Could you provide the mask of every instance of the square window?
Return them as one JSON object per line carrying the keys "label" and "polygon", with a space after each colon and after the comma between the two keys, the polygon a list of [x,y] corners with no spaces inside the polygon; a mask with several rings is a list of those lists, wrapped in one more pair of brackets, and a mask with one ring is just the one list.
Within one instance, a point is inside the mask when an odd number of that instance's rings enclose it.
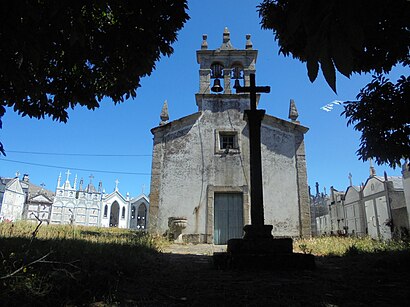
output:
{"label": "square window", "polygon": [[239,153],[239,139],[237,131],[226,131],[216,130],[215,137],[215,153],[218,154],[228,154],[226,153],[232,154]]}
{"label": "square window", "polygon": [[230,134],[229,135],[223,134],[221,134],[220,137],[220,149],[232,149],[234,148],[235,140],[235,136]]}

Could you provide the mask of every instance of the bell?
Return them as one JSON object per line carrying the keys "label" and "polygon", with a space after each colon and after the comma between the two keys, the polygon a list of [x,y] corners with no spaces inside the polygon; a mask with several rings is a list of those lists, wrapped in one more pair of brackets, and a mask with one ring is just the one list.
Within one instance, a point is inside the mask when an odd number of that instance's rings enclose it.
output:
{"label": "bell", "polygon": [[223,91],[223,87],[221,87],[220,81],[217,77],[214,81],[214,84],[211,89],[213,92],[217,92],[218,93]]}
{"label": "bell", "polygon": [[239,79],[235,79],[234,85],[233,88],[236,89],[241,87]]}

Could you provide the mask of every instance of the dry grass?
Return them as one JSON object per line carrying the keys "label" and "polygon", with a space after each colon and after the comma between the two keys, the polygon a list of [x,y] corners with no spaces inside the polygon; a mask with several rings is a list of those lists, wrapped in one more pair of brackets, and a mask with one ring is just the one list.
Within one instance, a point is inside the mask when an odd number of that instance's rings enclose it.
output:
{"label": "dry grass", "polygon": [[154,237],[142,232],[109,228],[98,228],[73,226],[41,225],[33,238],[33,233],[37,227],[35,223],[20,222],[16,223],[0,223],[0,303],[10,306],[30,305],[32,301],[46,305],[73,305],[89,303],[100,301],[111,303],[118,300],[119,286],[124,278],[134,279],[137,275],[146,275],[150,267],[154,266],[160,251],[166,242],[161,238]]}
{"label": "dry grass", "polygon": [[210,266],[211,257],[203,255],[164,254],[160,252],[167,243],[163,239],[128,230],[82,227],[42,225],[32,241],[32,234],[37,225],[25,223],[1,223],[0,228],[0,306],[219,306],[403,306],[409,302],[410,266],[410,248],[407,242],[381,242],[370,239],[327,237],[304,240],[295,240],[295,251],[312,253],[316,255],[317,270],[313,271],[280,271],[276,272],[260,271],[230,271],[216,270]]}
{"label": "dry grass", "polygon": [[380,252],[390,252],[410,250],[410,246],[409,242],[403,241],[383,241],[375,240],[369,237],[347,237],[328,236],[324,237],[320,237],[308,239],[300,239],[294,241],[294,250],[297,252],[311,253],[317,256],[342,256],[352,254],[379,253]]}

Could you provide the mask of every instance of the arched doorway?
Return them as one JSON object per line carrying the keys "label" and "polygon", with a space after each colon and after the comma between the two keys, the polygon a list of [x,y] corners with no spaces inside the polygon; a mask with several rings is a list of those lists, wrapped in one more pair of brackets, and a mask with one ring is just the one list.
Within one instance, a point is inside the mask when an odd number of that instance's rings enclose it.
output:
{"label": "arched doorway", "polygon": [[110,222],[109,226],[112,227],[118,227],[119,217],[119,205],[117,201],[115,201],[111,206]]}
{"label": "arched doorway", "polygon": [[137,223],[137,228],[140,229],[146,229],[146,222],[147,208],[145,204],[143,203],[142,202],[138,208]]}

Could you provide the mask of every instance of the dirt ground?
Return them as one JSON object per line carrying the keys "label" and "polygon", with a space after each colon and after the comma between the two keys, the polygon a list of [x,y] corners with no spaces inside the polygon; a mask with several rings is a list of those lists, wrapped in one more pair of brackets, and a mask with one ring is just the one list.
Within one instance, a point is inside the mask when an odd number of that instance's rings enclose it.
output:
{"label": "dirt ground", "polygon": [[255,270],[218,270],[212,264],[212,253],[226,250],[226,246],[202,245],[179,245],[175,244],[166,248],[159,257],[157,267],[141,273],[145,275],[142,283],[137,285],[130,282],[129,288],[122,290],[125,299],[120,305],[137,306],[410,306],[410,252],[351,255],[344,257],[316,257],[316,270],[277,270],[273,271]]}

